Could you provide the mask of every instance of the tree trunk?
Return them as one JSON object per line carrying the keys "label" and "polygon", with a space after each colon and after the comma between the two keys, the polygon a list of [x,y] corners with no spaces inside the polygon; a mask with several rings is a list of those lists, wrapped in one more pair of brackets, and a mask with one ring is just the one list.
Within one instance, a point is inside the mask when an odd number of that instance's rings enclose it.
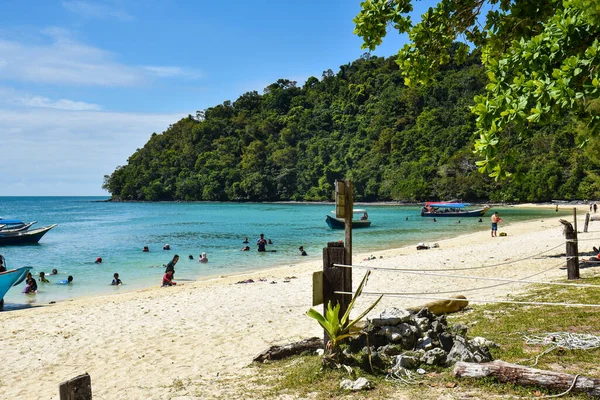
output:
{"label": "tree trunk", "polygon": [[[522,366],[508,363],[499,360],[487,363],[477,363],[457,362],[454,369],[454,375],[457,377],[463,377],[478,378],[491,376],[502,382],[509,382],[521,385],[528,385],[539,386],[555,390],[565,391],[570,388],[576,377],[575,375],[567,374],[532,368]],[[583,392],[589,395],[596,396],[600,396],[600,379],[594,379],[581,376],[577,376],[576,382],[571,391],[574,392]]]}
{"label": "tree trunk", "polygon": [[256,356],[252,361],[259,362],[263,362],[267,360],[277,360],[294,355],[300,354],[307,351],[315,351],[323,348],[323,340],[314,336],[313,338],[307,339],[301,341],[279,346],[273,346]]}

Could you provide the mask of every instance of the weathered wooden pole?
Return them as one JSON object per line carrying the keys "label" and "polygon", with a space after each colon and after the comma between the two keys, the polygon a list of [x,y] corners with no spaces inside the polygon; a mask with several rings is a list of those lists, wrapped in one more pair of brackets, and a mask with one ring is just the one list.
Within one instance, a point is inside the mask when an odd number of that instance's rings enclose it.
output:
{"label": "weathered wooden pole", "polygon": [[[347,303],[344,301],[347,295],[336,294],[335,291],[345,291],[344,280],[344,271],[346,268],[335,267],[334,264],[343,264],[345,251],[343,242],[328,242],[326,248],[323,248],[323,280],[322,284],[323,298],[323,314],[324,316],[330,301],[333,307],[340,302],[340,316],[347,308]],[[325,331],[324,336],[325,347],[330,339]],[[352,290],[351,286],[348,291]]]}
{"label": "weathered wooden pole", "polygon": [[568,279],[571,280],[580,278],[579,271],[578,248],[577,235],[577,231],[573,227],[571,223],[565,220],[561,219],[558,221],[563,224],[566,241],[567,270],[568,274]]}
{"label": "weathered wooden pole", "polygon": [[584,226],[584,233],[587,233],[588,231],[588,225],[590,220],[590,216],[589,211],[586,215]]}
{"label": "weathered wooden pole", "polygon": [[574,206],[573,211],[573,226],[575,233],[576,235],[578,230],[577,227],[577,210]]}
{"label": "weathered wooden pole", "polygon": [[92,400],[91,378],[89,374],[85,373],[69,380],[64,382],[60,383],[59,388],[60,400]]}

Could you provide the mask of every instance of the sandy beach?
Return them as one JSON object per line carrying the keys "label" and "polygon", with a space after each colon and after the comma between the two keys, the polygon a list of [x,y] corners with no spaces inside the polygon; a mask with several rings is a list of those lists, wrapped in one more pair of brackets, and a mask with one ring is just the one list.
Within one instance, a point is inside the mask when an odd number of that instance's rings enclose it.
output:
{"label": "sandy beach", "polygon": [[[274,344],[282,344],[322,334],[316,322],[305,315],[312,302],[312,272],[323,268],[319,261],[283,266],[275,269],[191,283],[176,287],[151,289],[118,295],[80,299],[41,307],[0,313],[0,348],[3,359],[0,377],[0,399],[58,399],[58,383],[85,372],[91,374],[94,399],[134,399],[249,398],[249,380],[256,378],[256,369],[247,368],[256,354]],[[475,233],[436,242],[440,247],[417,251],[415,245],[373,253],[375,260],[363,261],[370,254],[354,254],[353,264],[381,268],[456,269],[442,274],[523,279],[546,281],[566,278],[565,259],[557,257],[565,252],[562,228],[558,217],[513,224],[504,220],[498,232],[506,232],[508,236],[492,238],[489,231]],[[377,314],[387,307],[408,307],[428,302],[423,297],[443,297],[451,294],[434,294],[451,291],[481,300],[501,299],[527,289],[528,285],[465,279],[450,277],[374,271],[365,291],[376,292],[430,293],[409,298],[385,297],[372,314]],[[600,243],[584,240],[600,236],[600,222],[592,222],[587,233],[580,233],[579,254],[585,254]],[[578,230],[582,232],[587,206],[578,206]],[[357,306],[358,312],[375,298],[364,295]],[[355,285],[359,283],[364,272],[356,268],[353,275]],[[457,269],[497,264],[497,266],[472,270]],[[236,284],[245,279],[254,279],[254,283]],[[593,272],[581,269],[582,278]]]}

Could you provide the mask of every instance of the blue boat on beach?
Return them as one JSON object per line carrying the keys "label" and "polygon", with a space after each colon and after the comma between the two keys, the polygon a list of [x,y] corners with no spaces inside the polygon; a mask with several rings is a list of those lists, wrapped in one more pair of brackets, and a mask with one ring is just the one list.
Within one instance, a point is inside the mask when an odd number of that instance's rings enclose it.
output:
{"label": "blue boat on beach", "polygon": [[424,217],[479,217],[483,216],[490,209],[488,205],[478,209],[472,210],[465,209],[471,204],[467,203],[437,202],[427,202],[421,210],[421,216]]}
{"label": "blue boat on beach", "polygon": [[21,283],[25,278],[27,274],[33,267],[20,267],[22,268],[12,269],[4,272],[0,272],[0,310],[4,304],[4,297],[11,287],[15,286]]}

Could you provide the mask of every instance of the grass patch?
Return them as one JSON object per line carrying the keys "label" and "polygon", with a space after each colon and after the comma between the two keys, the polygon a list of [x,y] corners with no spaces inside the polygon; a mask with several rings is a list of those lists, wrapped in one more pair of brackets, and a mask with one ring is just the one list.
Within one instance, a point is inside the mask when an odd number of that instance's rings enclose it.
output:
{"label": "grass patch", "polygon": [[[372,381],[375,386],[374,390],[351,394],[352,398],[386,399],[401,398],[436,398],[446,396],[453,396],[477,398],[504,398],[508,396],[527,397],[541,397],[558,393],[543,388],[527,387],[506,383],[500,383],[491,378],[481,379],[457,379],[452,374],[452,369],[429,369],[427,374],[420,377],[417,385],[405,385],[395,381],[386,380],[384,376],[374,376],[364,371],[355,369],[352,377],[345,369],[323,369],[318,356],[303,356],[259,366],[262,376],[270,376],[268,386],[272,387],[264,394],[270,397],[289,395],[310,398],[344,398],[349,395],[338,388],[342,379],[354,379],[363,376]],[[527,366],[532,365],[536,357],[550,346],[531,346],[526,344],[523,337],[527,335],[555,332],[585,333],[600,336],[600,308],[581,307],[492,304],[487,305],[473,305],[472,309],[466,312],[448,315],[448,324],[460,323],[469,326],[468,337],[482,336],[498,344],[500,348],[492,349],[493,358]],[[591,377],[600,377],[600,366],[597,361],[600,356],[600,349],[585,350],[573,350],[555,349],[539,358],[536,368]],[[532,290],[510,300],[562,303],[600,304],[600,289],[536,285]],[[594,284],[600,285],[600,277],[594,277],[568,282]],[[571,399],[588,399],[587,395],[570,393],[560,398]]]}

